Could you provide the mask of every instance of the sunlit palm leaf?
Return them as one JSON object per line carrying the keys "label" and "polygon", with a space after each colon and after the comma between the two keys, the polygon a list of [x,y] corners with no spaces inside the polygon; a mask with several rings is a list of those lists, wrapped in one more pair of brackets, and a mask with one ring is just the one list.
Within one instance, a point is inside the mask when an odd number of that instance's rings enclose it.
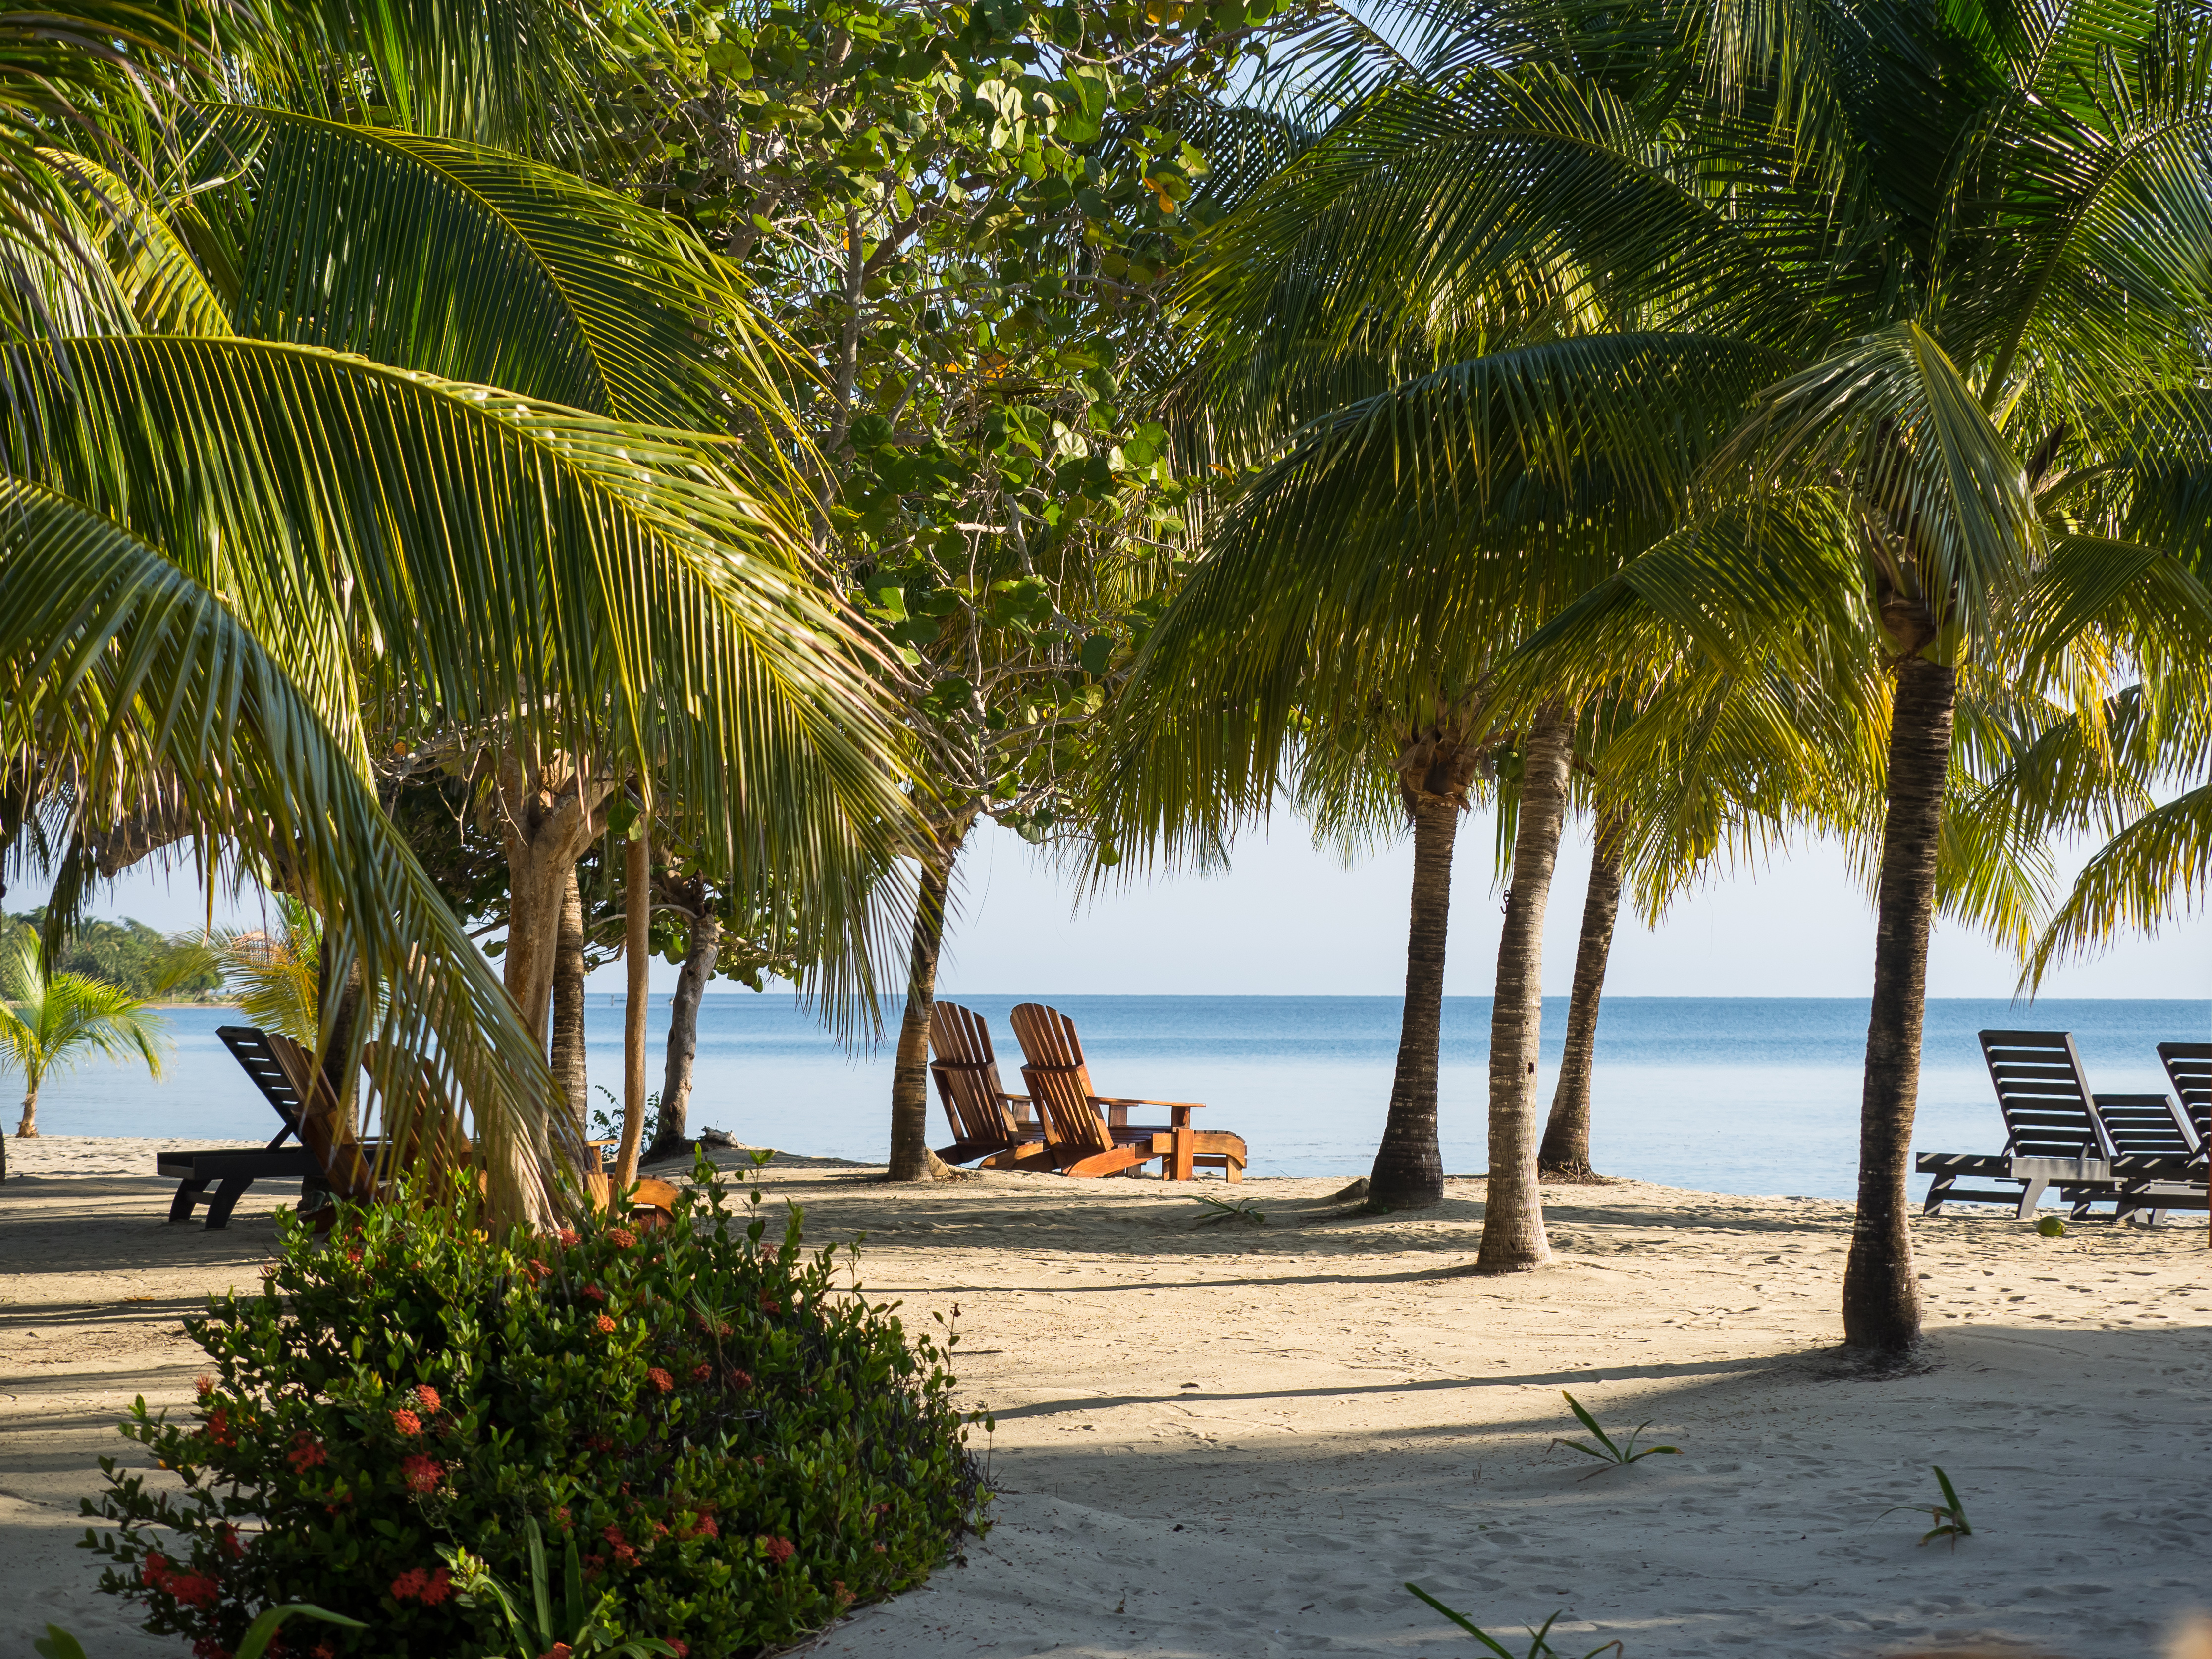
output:
{"label": "sunlit palm leaf", "polygon": [[[505,992],[313,708],[222,603],[151,546],[76,503],[18,482],[0,483],[0,753],[26,746],[81,771],[77,827],[97,829],[113,802],[135,799],[150,771],[173,781],[206,838],[222,837],[252,864],[285,874],[329,916],[337,983],[358,966],[374,1019],[359,1022],[335,1074],[350,1078],[365,1040],[376,1042],[376,1082],[386,1099],[412,1098],[415,1062],[427,1060],[443,1086],[468,1106],[496,1197],[511,1212],[550,1215],[562,1200],[542,1184],[542,1174],[581,1157],[538,1044],[520,1027]],[[71,896],[58,890],[53,911],[66,911]]]}
{"label": "sunlit palm leaf", "polygon": [[2117,836],[2093,858],[2027,957],[2021,985],[2032,991],[2057,962],[2102,948],[2124,931],[2154,933],[2178,912],[2196,908],[2212,885],[2212,785],[2203,785],[2147,813]]}
{"label": "sunlit palm leaf", "polygon": [[198,206],[225,232],[225,259],[237,272],[236,333],[360,353],[376,361],[635,421],[718,433],[779,413],[757,332],[735,276],[681,222],[539,162],[460,142],[266,109],[205,106],[187,123],[196,177],[223,176],[231,185],[198,195]]}

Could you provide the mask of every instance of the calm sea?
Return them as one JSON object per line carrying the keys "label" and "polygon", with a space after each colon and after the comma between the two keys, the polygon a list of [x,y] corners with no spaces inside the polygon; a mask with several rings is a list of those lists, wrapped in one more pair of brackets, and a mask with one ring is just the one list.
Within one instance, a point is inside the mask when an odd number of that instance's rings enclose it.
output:
{"label": "calm sea", "polygon": [[[1595,1072],[1594,1163],[1607,1172],[1726,1194],[1851,1196],[1867,1004],[1854,1000],[1613,999],[1603,1004]],[[1393,998],[1066,997],[1055,1003],[1079,1023],[1097,1086],[1111,1094],[1206,1102],[1200,1123],[1244,1134],[1256,1175],[1361,1174],[1370,1161],[1387,1107],[1400,1014]],[[690,1123],[723,1127],[747,1143],[876,1162],[886,1155],[890,1064],[889,1046],[855,1057],[842,1051],[787,999],[738,993],[705,1000]],[[2072,1030],[2099,1091],[2166,1091],[2154,1046],[2162,1040],[2204,1040],[2212,1028],[2212,1001],[2049,1000],[2027,1009],[2001,1001],[1946,1000],[1929,1004],[1917,1146],[1924,1150],[1997,1151],[2003,1136],[1974,1035],[1986,1026]],[[54,1134],[265,1137],[275,1120],[212,1034],[232,1011],[190,1009],[169,1014],[177,1051],[161,1084],[97,1060],[49,1084],[40,1104],[40,1126]],[[1450,998],[1445,1002],[1441,1100],[1445,1165],[1455,1173],[1484,1170],[1488,998]],[[620,1092],[621,998],[592,997],[589,1054],[594,1081]],[[1015,996],[960,996],[991,1020],[1008,1085],[1018,1087],[1018,1052],[1005,1019]],[[1566,1014],[1564,998],[1546,1000],[1544,1099],[1548,1102]],[[659,1088],[667,999],[652,999],[650,1087]],[[942,1110],[932,1103],[933,1137],[943,1131]]]}

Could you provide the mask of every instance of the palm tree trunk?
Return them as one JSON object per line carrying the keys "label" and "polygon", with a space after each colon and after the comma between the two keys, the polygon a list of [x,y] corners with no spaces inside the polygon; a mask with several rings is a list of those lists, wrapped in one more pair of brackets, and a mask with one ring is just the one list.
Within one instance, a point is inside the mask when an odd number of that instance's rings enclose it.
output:
{"label": "palm tree trunk", "polygon": [[1913,655],[1898,666],[1887,763],[1886,815],[1878,891],[1875,977],[1863,1084],[1857,1210],[1844,1284],[1844,1345],[1886,1354],[1904,1353],[1920,1340],[1920,1321],[1906,1195],[1924,1013],[1926,961],[1932,926],[1943,791],[1952,741],[1956,688],[1954,668]]}
{"label": "palm tree trunk", "polygon": [[1540,1033],[1542,930],[1565,813],[1571,736],[1561,712],[1548,704],[1534,720],[1524,747],[1518,823],[1496,978],[1490,1054],[1489,1170],[1478,1270],[1499,1273],[1532,1267],[1550,1260],[1537,1182],[1536,1077]]}
{"label": "palm tree trunk", "polygon": [[[21,1112],[15,1134],[19,1138],[39,1138],[40,1133],[36,1126],[35,1115],[39,1088],[35,1081],[28,1089],[23,1101]],[[0,1161],[0,1178],[4,1178],[4,1161]],[[4,1149],[0,1149],[0,1160],[4,1160]]]}
{"label": "palm tree trunk", "polygon": [[581,1133],[589,1137],[590,1103],[586,1048],[585,939],[580,884],[574,864],[570,865],[564,882],[554,953],[550,1054],[551,1070]]}
{"label": "palm tree trunk", "polygon": [[1369,1203],[1376,1208],[1405,1209],[1435,1206],[1443,1196],[1443,1175],[1439,1141],[1437,1087],[1441,1014],[1449,929],[1451,866],[1462,808],[1449,798],[1425,794],[1413,802],[1414,866],[1410,903],[1407,974],[1401,1036],[1386,1125],[1370,1176]]}
{"label": "palm tree trunk", "polygon": [[1595,1033],[1601,1000],[1620,904],[1625,830],[1618,817],[1602,813],[1598,819],[1571,992],[1562,1066],[1538,1158],[1540,1176],[1549,1179],[1585,1182],[1595,1178],[1590,1161],[1591,1086]]}
{"label": "palm tree trunk", "polygon": [[939,856],[924,860],[911,947],[909,974],[894,1073],[889,1181],[914,1182],[944,1178],[949,1173],[927,1145],[929,1026],[933,1004],[935,978],[943,939],[945,901],[966,828],[963,825],[947,833]]}
{"label": "palm tree trunk", "polygon": [[618,1191],[629,1188],[635,1181],[647,1104],[645,1044],[647,1010],[650,919],[652,902],[648,817],[641,815],[625,846],[625,959],[624,1082],[623,1109],[615,1184]]}
{"label": "palm tree trunk", "polygon": [[721,921],[712,910],[703,910],[692,920],[689,947],[672,997],[658,1130],[647,1157],[650,1161],[682,1152],[688,1146],[688,1103],[692,1087],[701,999],[717,964]]}

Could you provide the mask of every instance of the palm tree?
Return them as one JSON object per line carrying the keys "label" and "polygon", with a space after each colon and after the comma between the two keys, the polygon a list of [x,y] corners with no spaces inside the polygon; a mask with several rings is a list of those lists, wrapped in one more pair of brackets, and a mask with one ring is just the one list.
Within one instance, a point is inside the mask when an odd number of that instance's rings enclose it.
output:
{"label": "palm tree", "polygon": [[[1348,349],[1389,319],[1473,306],[1499,291],[1556,292],[1575,334],[1553,344],[1515,342],[1336,415],[1255,490],[1222,544],[1248,572],[1211,599],[1200,649],[1260,648],[1321,594],[1348,605],[1359,638],[1393,646],[1373,675],[1433,665],[1455,637],[1437,619],[1511,571],[1584,592],[1528,643],[1515,665],[1523,696],[1591,696],[1623,662],[1658,664],[1692,646],[1743,670],[1771,666],[1873,709],[1881,738],[1877,946],[1863,1110],[1859,1214],[1844,1295],[1848,1343],[1886,1353],[1918,1335],[1905,1196],[1924,978],[1961,675],[1993,702],[2011,685],[2049,685],[2094,706],[2113,653],[2136,651],[2204,596],[2131,506],[2144,482],[2195,466],[2207,428],[2193,380],[2212,236],[2201,130],[2212,98],[2199,19],[2152,4],[1949,8],[1825,0],[1800,28],[1741,29],[1717,10],[1650,8],[1585,27],[1581,14],[1541,3],[1480,13],[1423,80],[1374,94],[1224,225],[1196,301],[1252,333],[1290,303]],[[1162,679],[1203,670],[1171,635],[1156,653]],[[1531,480],[1553,492],[1547,507],[1513,511]]]}
{"label": "palm tree", "polygon": [[[94,978],[65,972],[49,974],[36,939],[26,931],[15,939],[12,959],[0,969],[0,1054],[24,1076],[26,1090],[16,1137],[37,1138],[36,1106],[46,1078],[69,1068],[87,1054],[100,1054],[122,1063],[136,1054],[157,1080],[161,1073],[164,1022],[145,1002],[120,988]],[[0,1180],[5,1176],[5,1140],[0,1140]]]}
{"label": "palm tree", "polygon": [[[467,45],[442,88],[416,83],[428,133],[368,125],[358,108],[283,108],[360,82],[330,70],[365,59],[398,77],[426,40],[500,33],[432,6],[373,28],[344,3],[235,16],[212,62],[203,42],[133,33],[93,2],[52,26],[0,137],[0,191],[15,204],[0,319],[14,344],[0,428],[9,475],[0,555],[0,745],[28,816],[52,821],[57,928],[79,903],[100,836],[152,812],[315,905],[329,921],[322,983],[360,987],[323,1011],[327,1070],[343,1090],[370,1036],[381,1067],[427,1057],[476,1112],[509,1203],[543,1212],[549,1162],[568,1140],[543,1059],[543,1009],[561,849],[517,870],[518,936],[500,989],[364,787],[370,702],[382,730],[486,738],[529,783],[561,769],[586,797],[629,778],[665,777],[717,868],[817,899],[830,963],[865,957],[871,850],[902,820],[895,739],[865,667],[871,647],[819,587],[780,452],[721,434],[775,408],[734,282],[680,227],[548,166],[477,142],[495,111],[468,100]],[[73,125],[30,116],[58,89],[76,92]],[[564,7],[522,5],[501,13],[557,24]],[[242,84],[270,102],[226,104]]]}
{"label": "palm tree", "polygon": [[164,979],[163,989],[210,973],[220,979],[223,991],[256,1027],[279,1033],[313,1050],[321,1036],[319,970],[323,929],[313,912],[295,897],[278,895],[280,931],[233,929],[214,930],[180,940]]}

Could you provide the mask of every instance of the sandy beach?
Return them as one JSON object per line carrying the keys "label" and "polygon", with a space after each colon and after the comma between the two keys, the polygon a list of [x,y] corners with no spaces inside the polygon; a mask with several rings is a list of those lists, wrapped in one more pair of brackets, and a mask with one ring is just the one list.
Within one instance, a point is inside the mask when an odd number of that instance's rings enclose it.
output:
{"label": "sandy beach", "polygon": [[[1443,1206],[1408,1217],[1365,1218],[1330,1200],[1344,1178],[1244,1182],[1266,1225],[1206,1227],[1189,1190],[1155,1182],[994,1175],[923,1189],[882,1188],[864,1166],[783,1158],[763,1176],[769,1198],[805,1205],[811,1243],[865,1235],[862,1293],[905,1301],[910,1320],[959,1310],[961,1395],[990,1412],[996,1527],[921,1591],[861,1612],[813,1645],[837,1659],[1057,1655],[1139,1659],[1350,1652],[1445,1659],[1477,1646],[1401,1588],[1409,1578],[1503,1636],[1564,1609],[1553,1636],[1563,1655],[1620,1638],[1627,1659],[1740,1652],[1780,1659],[1973,1649],[2116,1659],[2152,1654],[2186,1609],[2211,1602],[2212,1263],[2201,1228],[2083,1227],[2057,1241],[1993,1212],[1918,1224],[1933,1362],[1919,1373],[1873,1381],[1838,1363],[1836,1304],[1850,1211],[1829,1200],[1726,1197],[1634,1183],[1547,1190],[1555,1267],[1502,1279],[1472,1277],[1483,1183],[1456,1179]],[[137,1632],[94,1587],[99,1560],[73,1547],[101,1455],[129,1453],[112,1426],[134,1395],[182,1410],[200,1364],[178,1321],[210,1291],[253,1284],[287,1190],[256,1188],[225,1232],[165,1224],[167,1186],[149,1174],[156,1141],[54,1139],[12,1145],[0,1197],[0,1556],[12,1591],[0,1613],[0,1656],[15,1659],[52,1619],[105,1657],[183,1651]],[[1606,1471],[1551,1440],[1571,1431],[1563,1387],[1618,1431],[1644,1420],[1684,1453]],[[1927,1520],[1888,1506],[1935,1501],[1936,1463],[1954,1479],[1976,1530],[1957,1550],[1915,1543]]]}

